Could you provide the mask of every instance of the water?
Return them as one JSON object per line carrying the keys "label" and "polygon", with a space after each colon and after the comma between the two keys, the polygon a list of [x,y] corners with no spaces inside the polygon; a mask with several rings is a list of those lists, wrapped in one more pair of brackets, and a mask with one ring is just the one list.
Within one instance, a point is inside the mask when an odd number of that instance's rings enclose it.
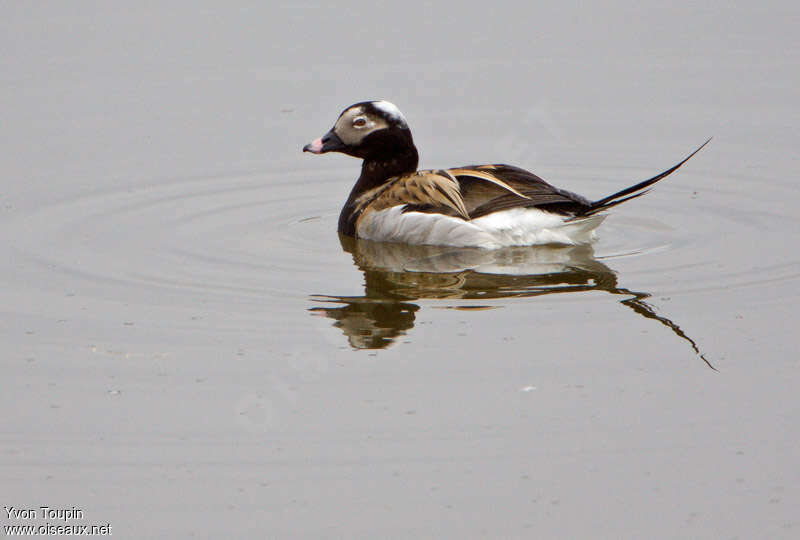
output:
{"label": "water", "polygon": [[[476,5],[454,11],[428,6],[277,5],[249,9],[151,5],[128,11],[109,6],[14,7],[2,23],[2,208],[0,215],[0,298],[3,306],[0,474],[4,506],[83,508],[86,524],[110,522],[119,537],[775,537],[796,537],[798,497],[798,353],[793,335],[800,278],[800,213],[797,209],[797,9],[793,4],[673,6],[618,2],[599,9],[572,5],[508,6],[489,16]],[[370,97],[397,102],[408,118],[426,168],[504,161],[528,168],[559,186],[596,199],[668,168],[713,134],[711,144],[649,194],[613,210],[593,247],[474,250],[386,245],[338,238],[335,218],[359,170],[352,157],[302,155],[302,146],[328,129],[342,107]]]}

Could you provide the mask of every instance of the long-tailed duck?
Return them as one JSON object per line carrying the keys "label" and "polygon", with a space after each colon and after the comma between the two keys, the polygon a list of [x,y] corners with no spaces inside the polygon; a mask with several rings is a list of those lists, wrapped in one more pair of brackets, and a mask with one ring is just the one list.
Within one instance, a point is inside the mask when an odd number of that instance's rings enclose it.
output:
{"label": "long-tailed duck", "polygon": [[346,235],[378,241],[390,241],[417,244],[494,248],[509,246],[546,244],[584,244],[593,241],[595,230],[605,218],[604,210],[647,193],[648,187],[672,173],[708,143],[710,139],[678,164],[651,178],[595,201],[551,185],[529,171],[506,164],[474,165],[450,169],[418,170],[418,154],[406,119],[395,105],[386,101],[369,101],[354,104],[344,110],[328,133],[306,145],[302,150],[318,154],[335,151],[363,159],[361,174],[340,213],[338,231]]}

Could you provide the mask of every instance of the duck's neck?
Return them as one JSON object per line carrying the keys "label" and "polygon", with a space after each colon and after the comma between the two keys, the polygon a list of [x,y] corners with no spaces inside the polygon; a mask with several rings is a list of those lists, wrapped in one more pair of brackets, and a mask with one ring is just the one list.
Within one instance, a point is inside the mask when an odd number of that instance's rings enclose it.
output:
{"label": "duck's neck", "polygon": [[340,233],[355,236],[355,223],[358,216],[353,213],[355,209],[355,200],[363,193],[382,185],[391,178],[416,172],[418,164],[418,152],[413,145],[399,153],[395,151],[389,156],[379,156],[371,158],[365,158],[362,164],[361,174],[353,188],[340,214],[338,228]]}

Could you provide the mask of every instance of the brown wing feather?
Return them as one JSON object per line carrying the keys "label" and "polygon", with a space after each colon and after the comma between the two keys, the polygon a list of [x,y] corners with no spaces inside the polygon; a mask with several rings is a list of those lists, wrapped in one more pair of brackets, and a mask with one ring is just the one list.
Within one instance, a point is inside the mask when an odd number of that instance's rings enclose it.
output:
{"label": "brown wing feather", "polygon": [[459,184],[452,175],[445,174],[441,171],[420,171],[414,174],[398,177],[377,188],[364,193],[356,201],[358,209],[376,211],[396,206],[403,205],[452,209],[458,215],[466,220],[471,219],[461,196]]}
{"label": "brown wing feather", "polygon": [[506,182],[502,178],[495,173],[491,173],[485,172],[486,168],[484,165],[484,171],[477,168],[472,169],[468,168],[461,168],[449,169],[448,172],[458,178],[465,177],[476,178],[484,180],[494,184],[508,191],[521,198],[528,199],[529,197],[522,193]]}
{"label": "brown wing feather", "polygon": [[[570,215],[590,205],[590,201],[574,193],[554,187],[534,174],[521,168],[500,164],[461,167],[450,171],[458,171],[457,177],[459,182],[463,199],[472,219],[498,211],[518,207],[540,207],[549,211]],[[497,183],[489,183],[478,177],[480,173],[489,175],[513,189],[509,190],[499,188]],[[524,198],[515,194],[522,194]]]}

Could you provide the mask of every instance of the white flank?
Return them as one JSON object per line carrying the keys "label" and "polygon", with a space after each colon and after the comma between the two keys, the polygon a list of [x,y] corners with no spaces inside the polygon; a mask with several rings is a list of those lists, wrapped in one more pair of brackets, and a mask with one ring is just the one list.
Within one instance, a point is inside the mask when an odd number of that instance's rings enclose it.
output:
{"label": "white flank", "polygon": [[372,102],[372,105],[379,109],[392,119],[404,125],[407,125],[406,119],[397,106],[390,102],[384,100]]}
{"label": "white flank", "polygon": [[594,230],[605,219],[603,214],[566,222],[562,216],[530,208],[515,208],[497,212],[469,221],[433,213],[410,212],[402,213],[403,206],[396,206],[388,209],[369,213],[362,218],[357,231],[359,237],[376,241],[389,241],[420,245],[437,245],[463,247],[478,247],[492,249],[503,247],[553,244],[574,245],[590,243],[594,238]]}

